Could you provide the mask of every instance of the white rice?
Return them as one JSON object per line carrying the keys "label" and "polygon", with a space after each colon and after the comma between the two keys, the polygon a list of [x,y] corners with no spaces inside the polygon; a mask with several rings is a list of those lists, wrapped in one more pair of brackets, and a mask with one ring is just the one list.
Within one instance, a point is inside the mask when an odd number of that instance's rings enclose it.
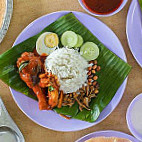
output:
{"label": "white rice", "polygon": [[60,85],[60,90],[63,90],[64,93],[70,93],[75,92],[84,85],[87,80],[87,67],[89,66],[88,63],[76,50],[67,48],[61,48],[59,49],[58,49],[53,52],[46,58],[45,62],[45,66],[47,70],[47,71],[51,71],[54,74],[58,76],[58,78]]}

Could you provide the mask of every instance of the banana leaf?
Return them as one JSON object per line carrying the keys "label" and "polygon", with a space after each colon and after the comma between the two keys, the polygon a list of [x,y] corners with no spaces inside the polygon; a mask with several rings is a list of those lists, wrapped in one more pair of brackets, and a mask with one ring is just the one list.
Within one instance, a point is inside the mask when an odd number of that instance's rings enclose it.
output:
{"label": "banana leaf", "polygon": [[[92,100],[90,105],[91,109],[91,111],[84,110],[80,113],[78,105],[76,102],[72,107],[63,107],[59,109],[57,108],[54,109],[57,113],[71,116],[73,118],[85,121],[92,122],[96,121],[103,109],[107,106],[114,96],[116,92],[125,79],[129,73],[131,69],[130,65],[126,63],[107,48],[81,23],[74,15],[73,13],[69,13],[65,15],[64,15],[48,26],[42,31],[38,34],[34,36],[15,46],[6,52],[1,55],[0,56],[0,79],[2,80],[8,85],[12,88],[36,100],[36,97],[32,95],[31,94],[30,90],[22,80],[20,79],[16,65],[17,58],[20,57],[21,53],[25,52],[26,51],[30,52],[31,50],[32,52],[35,47],[36,41],[39,36],[44,32],[48,31],[57,33],[59,37],[67,30],[71,30],[82,36],[85,42],[87,41],[91,41],[97,44],[100,50],[100,54],[98,58],[97,57],[98,63],[101,67],[101,71],[97,73],[99,77],[98,81],[100,86],[99,93],[97,97]],[[62,47],[61,43],[60,42],[60,47]]]}
{"label": "banana leaf", "polygon": [[142,0],[139,0],[139,4],[142,12]]}

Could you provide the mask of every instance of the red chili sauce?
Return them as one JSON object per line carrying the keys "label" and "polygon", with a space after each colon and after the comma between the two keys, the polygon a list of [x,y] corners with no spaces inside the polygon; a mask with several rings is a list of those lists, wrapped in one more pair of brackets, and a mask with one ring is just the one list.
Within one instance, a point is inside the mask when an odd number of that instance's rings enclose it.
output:
{"label": "red chili sauce", "polygon": [[99,14],[107,14],[111,13],[119,8],[120,5],[122,4],[123,0],[82,0],[83,2],[83,3],[88,10],[94,13]]}

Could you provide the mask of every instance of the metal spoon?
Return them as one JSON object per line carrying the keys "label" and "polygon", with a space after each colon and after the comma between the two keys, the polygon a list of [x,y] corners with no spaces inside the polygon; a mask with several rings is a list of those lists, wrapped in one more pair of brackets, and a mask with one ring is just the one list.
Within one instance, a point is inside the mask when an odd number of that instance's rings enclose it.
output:
{"label": "metal spoon", "polygon": [[20,142],[19,136],[18,135],[15,131],[10,128],[6,126],[1,126],[0,129],[0,142]]}
{"label": "metal spoon", "polygon": [[14,122],[8,113],[3,103],[1,97],[0,99],[0,142],[25,142],[24,138],[22,134],[15,123]]}

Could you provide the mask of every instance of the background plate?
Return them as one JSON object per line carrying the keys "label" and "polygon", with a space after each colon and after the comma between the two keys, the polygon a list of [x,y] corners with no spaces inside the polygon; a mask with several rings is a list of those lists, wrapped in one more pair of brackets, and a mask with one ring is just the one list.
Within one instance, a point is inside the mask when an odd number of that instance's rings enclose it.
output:
{"label": "background plate", "polygon": [[83,137],[76,141],[77,142],[84,142],[89,139],[95,137],[105,136],[106,137],[116,137],[125,138],[131,140],[133,142],[140,142],[138,140],[131,136],[127,134],[117,131],[107,130],[109,131],[100,131],[89,134]]}
{"label": "background plate", "polygon": [[2,28],[0,30],[0,44],[3,39],[8,29],[10,22],[12,14],[13,8],[13,0],[6,0],[6,12],[4,18],[3,25],[2,23]]}
{"label": "background plate", "polygon": [[[52,111],[40,111],[38,107],[38,102],[35,101],[20,93],[15,91],[16,90],[11,89],[12,95],[15,101],[21,110],[32,120],[36,123],[42,126],[53,130],[60,131],[75,131],[84,129],[92,126],[95,125],[105,119],[115,108],[120,101],[124,92],[127,80],[126,78],[125,80],[121,86],[118,90],[111,102],[108,105],[103,111],[99,117],[96,122],[92,123],[85,122],[80,120],[70,119],[72,120],[67,120],[59,116],[59,115]],[[112,51],[122,59],[126,62],[126,57],[122,46],[120,42],[114,33],[104,24],[100,21],[93,17],[83,13],[79,12],[73,12],[76,17],[91,31],[94,35]],[[34,21],[24,29],[20,35],[19,35],[14,44],[15,45],[38,33],[44,28],[56,20],[60,17],[70,12],[68,11],[60,11],[43,16]]]}
{"label": "background plate", "polygon": [[129,9],[127,17],[126,30],[129,46],[132,53],[134,57],[140,66],[142,67],[142,15],[139,4],[138,5],[138,0],[132,0],[132,2]]}

